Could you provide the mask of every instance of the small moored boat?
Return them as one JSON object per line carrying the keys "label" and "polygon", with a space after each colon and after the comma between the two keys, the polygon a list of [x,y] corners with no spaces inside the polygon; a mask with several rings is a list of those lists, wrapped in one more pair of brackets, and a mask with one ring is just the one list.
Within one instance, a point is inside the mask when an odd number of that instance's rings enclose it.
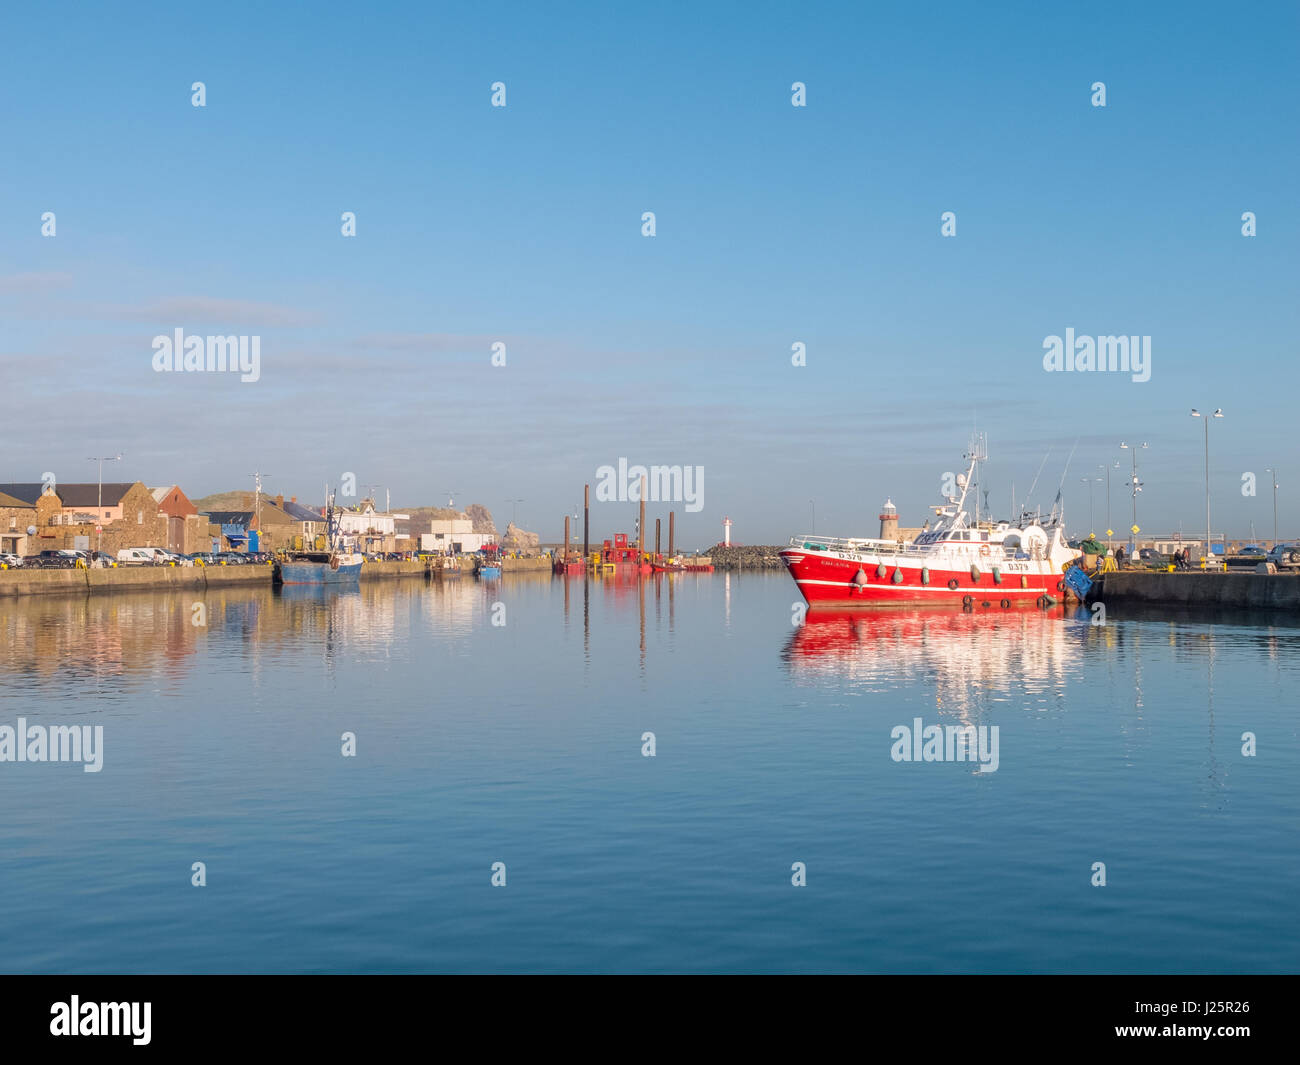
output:
{"label": "small moored boat", "polygon": [[502,573],[502,566],[499,548],[494,544],[488,544],[480,548],[475,559],[475,575],[482,579],[488,579],[499,578]]}
{"label": "small moored boat", "polygon": [[358,583],[363,560],[361,555],[340,545],[338,541],[338,523],[334,506],[334,497],[330,492],[325,507],[326,529],[326,546],[324,550],[294,551],[281,553],[274,559],[273,582],[283,585],[326,585]]}

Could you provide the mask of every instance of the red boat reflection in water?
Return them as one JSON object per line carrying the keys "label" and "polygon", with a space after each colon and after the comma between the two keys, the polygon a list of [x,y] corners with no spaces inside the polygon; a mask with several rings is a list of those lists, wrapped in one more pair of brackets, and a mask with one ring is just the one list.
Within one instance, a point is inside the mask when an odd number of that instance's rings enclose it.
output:
{"label": "red boat reflection in water", "polygon": [[933,685],[937,703],[954,709],[968,705],[978,694],[1002,692],[1009,698],[1061,690],[1066,675],[1079,669],[1075,630],[1087,631],[1087,621],[1066,617],[1064,608],[1042,610],[1032,606],[1003,609],[994,601],[990,608],[954,609],[947,607],[896,609],[811,610],[789,639],[782,656],[795,677],[832,680],[851,689],[894,691],[909,680]]}

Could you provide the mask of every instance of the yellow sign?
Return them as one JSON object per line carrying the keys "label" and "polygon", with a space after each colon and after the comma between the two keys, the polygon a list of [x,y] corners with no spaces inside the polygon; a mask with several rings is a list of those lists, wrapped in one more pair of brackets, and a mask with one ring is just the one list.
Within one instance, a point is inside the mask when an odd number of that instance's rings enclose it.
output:
{"label": "yellow sign", "polygon": [[1136,534],[1140,532],[1140,528],[1135,524],[1131,528],[1132,533]]}
{"label": "yellow sign", "polygon": [[1106,534],[1108,537],[1113,536],[1113,530],[1111,529],[1106,529]]}

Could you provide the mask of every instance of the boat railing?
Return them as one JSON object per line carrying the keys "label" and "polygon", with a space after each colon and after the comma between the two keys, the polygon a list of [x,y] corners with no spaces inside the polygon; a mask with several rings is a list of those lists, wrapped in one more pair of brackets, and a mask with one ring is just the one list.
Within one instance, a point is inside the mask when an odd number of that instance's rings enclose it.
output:
{"label": "boat railing", "polygon": [[[790,546],[807,550],[867,554],[878,556],[901,557],[926,556],[931,555],[938,544],[921,545],[869,538],[841,538],[810,535],[790,538]],[[1028,553],[1016,547],[990,543],[986,545],[990,548],[989,556],[999,556],[1009,560],[1029,557]],[[964,546],[977,546],[973,543]]]}
{"label": "boat railing", "polygon": [[924,554],[926,549],[895,541],[870,538],[841,538],[810,535],[790,538],[790,546],[811,550],[816,550],[879,554]]}

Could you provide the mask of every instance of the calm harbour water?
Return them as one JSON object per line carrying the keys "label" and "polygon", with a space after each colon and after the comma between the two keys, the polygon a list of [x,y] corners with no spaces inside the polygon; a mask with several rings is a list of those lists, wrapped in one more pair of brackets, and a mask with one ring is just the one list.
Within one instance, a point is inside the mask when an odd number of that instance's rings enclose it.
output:
{"label": "calm harbour water", "polygon": [[[1300,968],[1297,693],[1300,628],[1260,618],[1111,617],[1103,628],[1070,611],[914,611],[818,616],[793,627],[794,586],[784,574],[712,574],[620,582],[521,576],[490,583],[372,582],[352,592],[215,590],[205,594],[206,626],[195,626],[192,594],[0,601],[0,724],[104,725],[103,771],[67,764],[0,763],[0,970],[7,972],[840,971],[931,972],[1293,972]],[[890,731],[919,717],[927,724],[998,725],[999,769],[979,774],[970,763],[895,763]],[[342,732],[356,733],[356,758],[341,757]],[[792,862],[806,863],[807,887],[791,886]],[[194,861],[206,862],[207,886],[190,886]],[[506,863],[506,887],[490,885],[492,863]],[[1105,862],[1107,886],[1092,887],[1092,864]],[[1258,756],[1242,756],[1242,735],[1257,735]],[[657,755],[642,757],[643,732],[655,732]]]}

